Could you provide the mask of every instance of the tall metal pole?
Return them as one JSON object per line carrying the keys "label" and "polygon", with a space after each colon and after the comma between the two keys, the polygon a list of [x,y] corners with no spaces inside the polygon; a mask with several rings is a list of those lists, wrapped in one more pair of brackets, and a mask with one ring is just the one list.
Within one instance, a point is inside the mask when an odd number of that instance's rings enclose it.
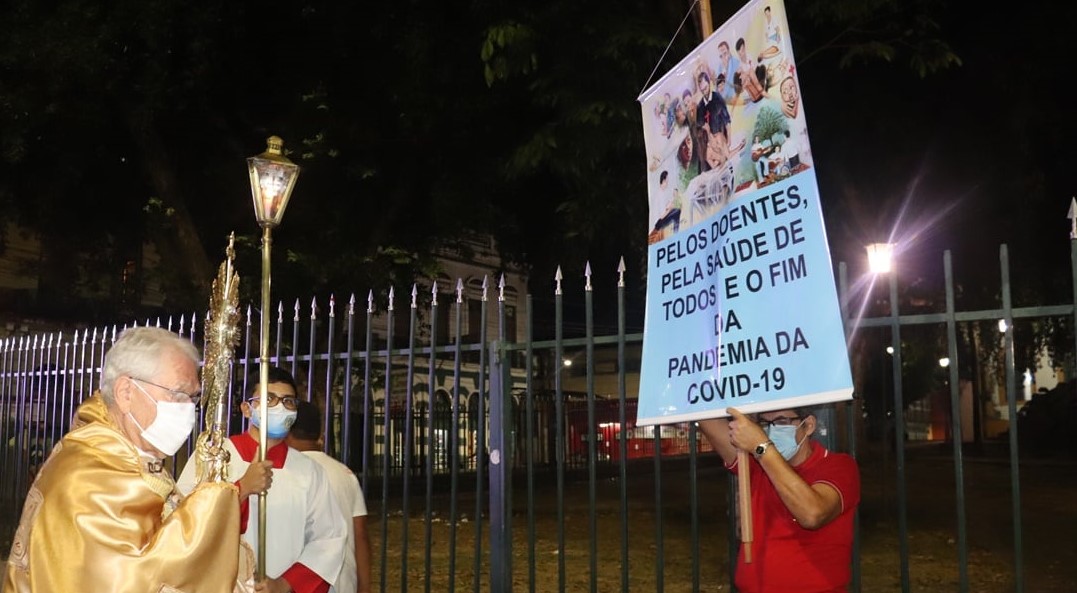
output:
{"label": "tall metal pole", "polygon": [[[260,325],[259,367],[259,446],[256,460],[260,463],[266,459],[268,418],[267,409],[269,358],[269,313],[270,305],[271,227],[267,225],[263,227],[262,248],[261,307]],[[259,494],[258,522],[257,581],[265,580],[266,554],[266,529],[267,523],[266,504],[267,490],[262,490]]]}
{"label": "tall metal pole", "polygon": [[[255,461],[260,464],[266,460],[268,444],[267,440],[268,412],[269,331],[271,248],[271,230],[280,223],[300,169],[282,153],[283,141],[278,135],[267,138],[267,150],[261,154],[247,159],[256,219],[263,230],[260,327],[259,346],[259,382],[258,421],[259,445]],[[258,543],[256,577],[259,582],[265,580],[266,548],[266,512],[267,492],[261,491],[258,500]]]}
{"label": "tall metal pole", "polygon": [[902,361],[899,305],[897,287],[897,270],[891,270],[889,277],[890,313],[893,354],[892,365],[894,393],[895,453],[897,476],[896,484],[898,507],[900,566],[903,593],[909,593],[909,557],[906,502],[905,465],[905,431],[904,408],[902,388]]}

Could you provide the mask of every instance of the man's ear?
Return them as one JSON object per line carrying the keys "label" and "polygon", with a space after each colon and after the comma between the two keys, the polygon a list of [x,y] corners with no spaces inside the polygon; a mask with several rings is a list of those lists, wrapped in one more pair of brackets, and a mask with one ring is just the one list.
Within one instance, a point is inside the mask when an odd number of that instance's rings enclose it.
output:
{"label": "man's ear", "polygon": [[126,415],[132,410],[132,400],[135,395],[134,390],[137,389],[134,385],[130,377],[124,376],[120,376],[113,384],[113,399],[120,412]]}
{"label": "man's ear", "polygon": [[807,432],[806,436],[810,436],[814,434],[816,430],[817,426],[817,420],[816,415],[812,414],[806,417],[804,421]]}
{"label": "man's ear", "polygon": [[250,403],[244,400],[240,405],[240,409],[244,417],[248,419],[251,417],[252,409]]}

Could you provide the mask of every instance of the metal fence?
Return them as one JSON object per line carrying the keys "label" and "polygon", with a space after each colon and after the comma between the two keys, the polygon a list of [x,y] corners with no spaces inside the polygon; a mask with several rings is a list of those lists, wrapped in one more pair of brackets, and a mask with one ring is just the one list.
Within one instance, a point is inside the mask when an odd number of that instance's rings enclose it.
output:
{"label": "metal fence", "polygon": [[[534,340],[532,300],[526,297],[523,341],[507,342],[504,299],[481,299],[479,328],[493,327],[468,344],[461,340],[466,305],[460,297],[443,307],[435,297],[422,307],[413,296],[405,317],[390,305],[378,312],[371,295],[366,312],[356,312],[354,297],[339,321],[332,298],[324,316],[313,302],[308,316],[286,322],[279,313],[271,332],[275,346],[271,362],[293,371],[306,398],[323,406],[327,451],[357,470],[366,495],[375,550],[375,583],[379,591],[568,591],[715,591],[731,585],[736,549],[733,482],[692,426],[635,427],[635,396],[628,387],[636,375],[642,334],[627,332],[623,272],[616,281],[617,332],[595,336],[590,278],[583,293],[583,335],[564,336],[564,297],[559,286],[553,298],[553,339]],[[0,506],[5,547],[11,539],[25,492],[48,450],[67,430],[73,409],[97,387],[103,354],[124,327],[110,327],[0,339],[0,444]],[[968,312],[956,312],[949,251],[944,255],[946,304],[944,312],[906,315],[900,312],[895,276],[890,276],[889,314],[873,318],[856,312],[857,291],[849,292],[845,264],[839,265],[839,281],[857,385],[864,381],[855,352],[865,333],[879,327],[890,331],[894,426],[903,427],[908,398],[903,394],[902,327],[933,324],[944,328],[950,360],[950,410],[958,410],[959,325],[982,321],[1077,315],[1073,306],[1012,308],[1006,246],[1001,247],[1001,308]],[[1007,333],[1006,379],[1011,413],[1008,449],[1013,502],[1013,588],[1025,591],[1013,336]],[[905,430],[896,430],[893,445],[901,589],[911,591]],[[860,396],[826,414],[826,445],[858,455],[868,443]],[[951,450],[956,489],[956,541],[959,590],[969,591],[961,420],[951,412]],[[233,432],[243,429],[237,404],[257,369],[257,341],[248,310],[245,336],[235,358],[229,413]],[[583,355],[582,390],[569,390],[562,364],[569,350]],[[166,327],[201,343],[197,317],[142,322]],[[852,591],[871,590],[862,583],[861,534],[858,526]],[[609,393],[597,392],[599,375],[616,387]],[[181,469],[191,447],[176,457],[172,471]],[[596,373],[596,360],[613,362]]]}

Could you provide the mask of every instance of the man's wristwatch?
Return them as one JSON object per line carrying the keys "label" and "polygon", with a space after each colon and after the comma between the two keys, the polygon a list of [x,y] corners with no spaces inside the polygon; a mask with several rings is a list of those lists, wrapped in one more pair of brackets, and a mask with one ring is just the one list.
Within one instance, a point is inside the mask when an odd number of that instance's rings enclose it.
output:
{"label": "man's wristwatch", "polygon": [[757,459],[761,458],[768,448],[774,444],[773,442],[768,440],[756,446],[753,453],[754,457]]}

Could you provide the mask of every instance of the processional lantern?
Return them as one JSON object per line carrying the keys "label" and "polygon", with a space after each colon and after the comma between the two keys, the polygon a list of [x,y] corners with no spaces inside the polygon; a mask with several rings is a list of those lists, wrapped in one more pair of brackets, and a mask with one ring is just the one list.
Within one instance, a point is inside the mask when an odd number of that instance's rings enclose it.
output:
{"label": "processional lantern", "polygon": [[[262,260],[260,328],[259,345],[259,427],[259,443],[257,461],[264,461],[268,446],[266,430],[268,423],[267,413],[269,356],[269,312],[270,302],[272,229],[279,225],[298,177],[299,167],[282,154],[283,139],[272,135],[267,141],[267,150],[261,154],[247,159],[256,220],[262,229]],[[266,577],[266,491],[261,491],[258,496],[258,544],[256,570],[256,581]]]}
{"label": "processional lantern", "polygon": [[277,136],[268,137],[266,151],[258,155],[247,159],[255,214],[258,224],[264,228],[276,228],[280,223],[299,174],[299,167],[282,154],[283,140]]}

